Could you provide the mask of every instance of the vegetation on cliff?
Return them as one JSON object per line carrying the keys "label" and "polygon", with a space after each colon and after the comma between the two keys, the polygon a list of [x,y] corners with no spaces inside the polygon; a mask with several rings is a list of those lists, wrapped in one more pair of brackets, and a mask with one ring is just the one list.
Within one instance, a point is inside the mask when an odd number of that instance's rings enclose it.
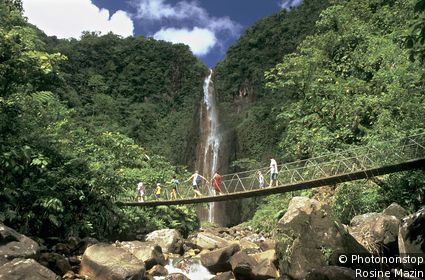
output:
{"label": "vegetation on cliff", "polygon": [[[101,36],[95,33],[84,33],[80,40],[61,40],[47,36],[26,22],[22,15],[22,8],[19,0],[0,0],[0,201],[0,220],[27,234],[52,235],[94,235],[106,237],[122,233],[134,234],[162,227],[172,227],[187,232],[199,225],[193,209],[185,207],[160,207],[153,209],[120,209],[113,203],[120,199],[134,199],[136,182],[143,181],[150,189],[157,182],[169,181],[173,174],[188,178],[183,166],[192,163],[198,127],[195,116],[202,92],[202,81],[207,69],[191,53],[188,47],[139,37],[124,38],[111,34]],[[272,154],[279,163],[306,158],[405,135],[423,132],[424,100],[423,34],[416,33],[422,25],[423,1],[419,0],[416,8],[407,0],[365,0],[349,1],[305,0],[301,6],[261,20],[244,34],[214,71],[214,83],[223,110],[228,118],[226,125],[234,130],[233,166],[235,170],[260,168]],[[393,201],[412,211],[423,205],[425,172],[420,170],[385,176],[373,181],[360,181],[334,187],[333,210],[345,223],[355,214],[381,209]],[[273,195],[262,201],[254,200],[241,208],[241,216],[248,217],[257,203],[261,204],[251,223],[259,229],[271,231],[271,218],[277,221],[286,211],[291,195]],[[318,196],[316,192],[308,191],[301,195]]]}
{"label": "vegetation on cliff", "polygon": [[62,99],[72,108],[76,110],[79,122],[92,130],[100,129],[118,131],[134,139],[136,143],[143,145],[149,153],[161,155],[176,164],[186,164],[194,150],[193,138],[197,129],[197,123],[193,122],[197,103],[202,93],[202,84],[207,68],[191,54],[188,46],[181,44],[173,44],[139,36],[124,38],[111,34],[100,36],[95,33],[86,33],[78,40],[58,40],[54,38],[45,38],[49,52],[58,52],[66,56],[68,60],[61,62],[61,74],[62,82],[57,90]]}
{"label": "vegetation on cliff", "polygon": [[[409,61],[410,50],[406,47],[405,38],[415,17],[413,4],[409,1],[334,1],[331,6],[321,12],[316,24],[310,28],[313,32],[302,36],[295,50],[282,57],[259,56],[254,59],[265,66],[274,60],[277,64],[265,72],[266,88],[259,89],[264,83],[253,78],[252,92],[246,92],[244,83],[237,83],[227,92],[242,93],[234,99],[236,105],[245,94],[256,96],[255,102],[239,111],[240,119],[235,123],[239,149],[238,162],[242,159],[247,162],[263,160],[270,154],[281,162],[303,159],[356,146],[423,132],[423,116],[425,112],[424,79],[424,69],[420,61]],[[360,203],[355,197],[357,192],[349,191],[356,185],[365,186],[365,181],[341,186],[337,189],[336,212],[348,219],[359,212],[377,210],[385,206],[390,196],[402,205],[413,210],[419,206],[416,200],[417,193],[424,194],[424,189],[419,182],[420,173],[409,172],[388,176],[375,180],[374,191],[363,189],[362,194],[366,199]],[[255,52],[255,46],[242,43],[253,38],[248,31],[232,49],[242,54]],[[243,72],[248,62],[232,66],[233,73],[244,73],[237,80],[250,80],[251,75]],[[258,35],[265,31],[264,21],[252,28]],[[229,51],[228,61],[221,64],[219,69],[236,62]],[[216,73],[217,84],[225,85],[226,76]],[[402,202],[395,194],[400,191],[404,194]],[[279,204],[269,200],[269,207]],[[365,206],[355,208],[355,203]],[[260,222],[264,217],[254,217]],[[282,196],[275,196],[280,201]],[[277,211],[286,207],[282,205]]]}
{"label": "vegetation on cliff", "polygon": [[253,26],[247,29],[241,37],[228,51],[225,59],[217,64],[213,77],[216,90],[222,105],[226,105],[233,121],[230,125],[235,131],[235,137],[237,142],[234,160],[242,160],[254,162],[251,168],[255,166],[255,162],[261,162],[276,152],[275,146],[278,140],[282,136],[283,128],[276,119],[276,115],[281,107],[286,106],[287,98],[283,96],[271,95],[265,87],[266,82],[264,72],[268,70],[282,60],[284,56],[293,52],[306,36],[314,34],[314,25],[319,16],[321,11],[329,5],[327,0],[314,1],[310,0],[305,0],[301,5],[289,11],[284,10],[274,15],[261,19]]}

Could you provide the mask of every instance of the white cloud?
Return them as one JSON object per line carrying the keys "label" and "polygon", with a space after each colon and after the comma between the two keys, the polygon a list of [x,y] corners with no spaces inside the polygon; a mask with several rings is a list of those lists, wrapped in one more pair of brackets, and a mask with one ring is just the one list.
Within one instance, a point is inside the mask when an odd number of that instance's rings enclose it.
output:
{"label": "white cloud", "polygon": [[71,38],[69,37],[80,38],[82,31],[99,31],[103,34],[111,32],[124,37],[132,36],[134,28],[133,22],[127,13],[120,10],[116,12],[110,17],[109,9],[100,9],[93,4],[90,0],[23,0],[24,14],[28,19],[29,22],[35,25],[42,30],[48,35],[54,35],[60,38]]}
{"label": "white cloud", "polygon": [[301,4],[302,2],[302,0],[281,0],[279,4],[279,5],[282,9],[286,9],[288,10],[293,7],[295,7]]}
{"label": "white cloud", "polygon": [[228,17],[224,17],[220,18],[214,18],[209,21],[208,26],[213,30],[217,32],[221,31],[225,31],[229,32],[233,36],[237,37],[241,29],[241,25],[238,24],[234,22]]}
{"label": "white cloud", "polygon": [[238,33],[241,29],[241,25],[233,21],[228,17],[223,17],[219,18],[211,17],[205,9],[199,6],[198,2],[194,1],[189,2],[185,0],[177,2],[174,6],[164,2],[167,0],[132,0],[133,5],[137,8],[136,18],[143,20],[156,21],[164,19],[169,19],[194,23],[197,26],[211,29],[215,31],[228,31],[233,34]]}
{"label": "white cloud", "polygon": [[177,3],[173,6],[165,3],[165,0],[134,0],[133,3],[137,9],[137,17],[146,20],[159,20],[163,18],[167,18],[182,19],[195,15],[196,17],[205,16],[205,10],[199,7],[196,2],[189,3],[185,1],[181,1]]}
{"label": "white cloud", "polygon": [[[135,18],[144,21],[158,22],[169,24],[171,23],[180,26],[187,26],[184,28],[164,27],[152,36],[156,39],[160,39],[177,43],[183,43],[189,45],[194,54],[201,56],[206,54],[215,46],[220,44],[216,37],[223,35],[228,37],[231,36],[237,37],[243,27],[238,23],[233,21],[228,17],[222,17],[218,18],[210,16],[206,10],[196,1],[182,0],[174,4],[169,4],[165,2],[168,0],[131,0],[137,11]],[[187,27],[193,27],[192,31]]]}
{"label": "white cloud", "polygon": [[166,28],[162,28],[152,36],[157,40],[161,40],[168,41],[174,43],[182,43],[187,44],[195,55],[203,56],[207,54],[217,43],[217,39],[215,35],[211,30],[203,28],[196,27],[191,30],[186,29]]}

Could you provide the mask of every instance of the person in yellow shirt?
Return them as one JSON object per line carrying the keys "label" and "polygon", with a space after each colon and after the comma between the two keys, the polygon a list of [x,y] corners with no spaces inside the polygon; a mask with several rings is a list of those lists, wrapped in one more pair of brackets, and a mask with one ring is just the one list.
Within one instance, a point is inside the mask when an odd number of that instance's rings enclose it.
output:
{"label": "person in yellow shirt", "polygon": [[160,200],[161,196],[161,184],[159,183],[157,183],[155,191],[155,194],[156,200]]}

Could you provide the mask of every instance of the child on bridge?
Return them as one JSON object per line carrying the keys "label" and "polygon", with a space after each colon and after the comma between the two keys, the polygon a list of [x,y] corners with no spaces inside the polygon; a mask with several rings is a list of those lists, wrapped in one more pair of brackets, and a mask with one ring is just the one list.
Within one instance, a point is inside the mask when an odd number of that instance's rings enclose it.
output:
{"label": "child on bridge", "polygon": [[156,200],[160,200],[161,196],[161,184],[159,183],[157,183],[155,191],[155,196]]}

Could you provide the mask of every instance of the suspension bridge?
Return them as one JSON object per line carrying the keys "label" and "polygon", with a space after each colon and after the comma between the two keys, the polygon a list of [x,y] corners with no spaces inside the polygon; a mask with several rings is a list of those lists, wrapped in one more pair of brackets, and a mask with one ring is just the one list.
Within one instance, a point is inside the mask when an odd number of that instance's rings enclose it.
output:
{"label": "suspension bridge", "polygon": [[162,192],[162,200],[154,200],[153,189],[144,195],[153,199],[146,202],[116,202],[123,206],[148,206],[171,205],[191,204],[231,200],[282,193],[290,192],[363,179],[369,179],[374,177],[392,173],[425,167],[425,133],[415,135],[354,148],[307,159],[286,163],[279,166],[278,186],[260,188],[257,177],[257,171],[262,171],[263,175],[267,173],[268,168],[264,168],[236,173],[222,175],[222,194],[215,195],[210,184],[205,183],[201,188],[202,197],[193,197],[194,193],[190,184],[181,184],[178,188],[178,198],[174,200],[170,199],[169,191]]}

